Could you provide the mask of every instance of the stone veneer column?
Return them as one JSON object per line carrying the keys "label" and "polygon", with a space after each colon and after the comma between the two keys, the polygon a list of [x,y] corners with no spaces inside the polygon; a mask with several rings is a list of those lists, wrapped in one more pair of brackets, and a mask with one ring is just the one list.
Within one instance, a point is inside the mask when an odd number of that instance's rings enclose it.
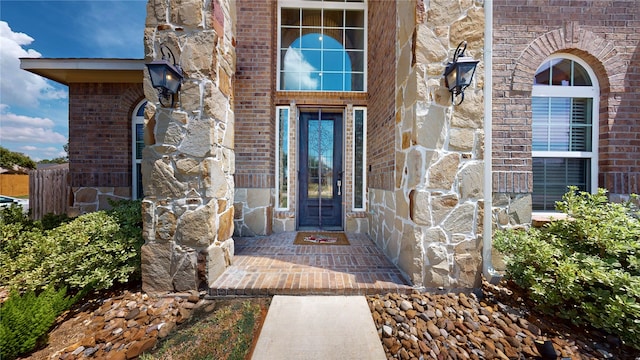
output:
{"label": "stone veneer column", "polygon": [[208,287],[232,261],[234,251],[233,232],[234,115],[231,79],[235,71],[235,8],[232,0],[148,0],[144,43],[147,63],[162,56],[159,51],[161,44],[170,48],[185,73],[176,108],[166,108],[159,104],[156,90],[152,88],[149,77],[145,70],[144,89],[148,102],[145,112],[145,148],[143,152],[142,172],[145,197],[143,201],[143,234],[145,241],[142,250],[142,268],[143,290],[150,293],[195,290],[205,281]]}
{"label": "stone veneer column", "polygon": [[443,75],[446,65],[460,41],[468,41],[466,55],[482,60],[484,44],[484,11],[482,1],[462,0],[442,0],[426,2],[397,1],[396,72],[395,191],[370,189],[370,213],[373,218],[371,235],[415,285],[426,289],[469,290],[480,286],[482,257],[483,179],[483,149],[484,145],[483,122],[483,62],[478,65],[473,85],[465,91],[465,100],[460,106],[452,106],[449,91],[445,88]]}

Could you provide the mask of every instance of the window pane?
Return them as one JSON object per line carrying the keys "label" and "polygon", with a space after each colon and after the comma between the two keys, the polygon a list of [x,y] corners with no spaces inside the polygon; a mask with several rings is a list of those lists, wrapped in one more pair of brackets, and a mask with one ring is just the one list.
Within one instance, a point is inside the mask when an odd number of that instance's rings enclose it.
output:
{"label": "window pane", "polygon": [[346,55],[349,59],[351,63],[351,70],[357,72],[363,72],[364,70],[364,63],[365,65],[364,56],[364,51],[359,51],[349,50],[351,51],[347,51]]}
{"label": "window pane", "polygon": [[284,26],[299,26],[300,24],[300,9],[298,8],[292,9],[282,8],[281,15],[281,25]]}
{"label": "window pane", "polygon": [[144,141],[144,129],[143,124],[136,124],[135,126],[136,132],[135,137],[136,135],[136,144],[135,155],[135,159],[138,160],[142,159],[142,150],[143,150],[145,146]]}
{"label": "window pane", "polygon": [[137,111],[136,116],[141,117],[145,116],[144,115],[144,111],[147,103],[145,100],[145,103],[141,106],[139,107]]}
{"label": "window pane", "polygon": [[562,158],[533,158],[533,192],[532,196],[533,210],[542,211],[551,211],[555,210],[555,202],[561,200],[564,193],[566,193],[568,186],[573,185],[578,187],[582,191],[587,191],[590,187],[590,159]]}
{"label": "window pane", "polygon": [[567,59],[553,59],[551,61],[552,65],[551,69],[552,85],[569,86],[571,78],[571,67],[572,61]]}
{"label": "window pane", "polygon": [[137,189],[136,193],[137,199],[143,199],[144,197],[143,187],[142,183],[141,164],[139,163],[137,164],[136,165],[136,180],[135,178],[136,184],[136,189]]}
{"label": "window pane", "polygon": [[573,81],[573,85],[576,86],[592,86],[592,82],[590,77],[588,73],[585,68],[581,65],[575,62],[574,61]]}
{"label": "window pane", "polygon": [[347,10],[345,18],[346,20],[345,26],[348,27],[353,27],[364,28],[364,13],[361,11],[351,11]]}
{"label": "window pane", "polygon": [[354,117],[354,209],[360,209],[364,208],[364,155],[364,110],[355,110]]}
{"label": "window pane", "polygon": [[344,10],[325,10],[324,12],[324,16],[323,25],[326,27],[331,27],[335,28],[338,27],[343,27],[344,21],[343,17],[344,15]]}
{"label": "window pane", "polygon": [[534,77],[534,84],[537,85],[549,85],[550,83],[550,69],[551,63],[549,62],[544,62],[538,69]]}
{"label": "window pane", "polygon": [[364,30],[358,29],[346,29],[345,32],[346,39],[344,44],[346,49],[364,49]]}
{"label": "window pane", "polygon": [[278,165],[277,163],[278,175],[278,198],[277,203],[279,208],[288,208],[288,146],[289,124],[289,108],[278,108],[278,142],[277,157]]}
{"label": "window pane", "polygon": [[302,26],[321,26],[321,10],[313,9],[302,9]]}
{"label": "window pane", "polygon": [[329,91],[344,91],[344,74],[340,73],[322,73],[322,90]]}

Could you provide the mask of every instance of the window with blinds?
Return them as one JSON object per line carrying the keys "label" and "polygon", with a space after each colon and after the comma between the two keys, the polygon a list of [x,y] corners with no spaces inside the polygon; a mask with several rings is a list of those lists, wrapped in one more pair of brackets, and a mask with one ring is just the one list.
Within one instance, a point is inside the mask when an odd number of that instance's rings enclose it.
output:
{"label": "window with blinds", "polygon": [[595,106],[598,93],[597,87],[591,77],[589,69],[572,58],[557,57],[549,60],[540,66],[534,77],[534,84],[532,92],[532,156],[533,188],[532,199],[534,211],[555,211],[555,201],[560,201],[569,186],[573,185],[584,191],[594,191],[594,183],[597,172],[597,122]]}

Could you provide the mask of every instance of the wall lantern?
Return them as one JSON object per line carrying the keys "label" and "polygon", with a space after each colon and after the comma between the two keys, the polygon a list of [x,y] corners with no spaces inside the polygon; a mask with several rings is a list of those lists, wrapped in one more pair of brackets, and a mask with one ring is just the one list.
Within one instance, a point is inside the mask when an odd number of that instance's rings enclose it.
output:
{"label": "wall lantern", "polygon": [[182,68],[176,64],[175,57],[169,48],[163,46],[159,49],[162,55],[162,60],[155,60],[150,63],[146,64],[148,69],[153,87],[157,89],[158,93],[158,98],[161,105],[167,107],[167,105],[162,101],[171,99],[170,107],[174,107],[174,96],[179,91],[183,77]]}
{"label": "wall lantern", "polygon": [[[451,97],[453,105],[460,105],[464,99],[464,90],[471,84],[478,62],[471,57],[464,56],[464,52],[467,46],[467,42],[463,40],[457,47],[454,53],[452,62],[449,62],[446,67],[444,75],[445,79],[445,85],[451,93]],[[460,101],[456,104],[454,98],[460,94]]]}

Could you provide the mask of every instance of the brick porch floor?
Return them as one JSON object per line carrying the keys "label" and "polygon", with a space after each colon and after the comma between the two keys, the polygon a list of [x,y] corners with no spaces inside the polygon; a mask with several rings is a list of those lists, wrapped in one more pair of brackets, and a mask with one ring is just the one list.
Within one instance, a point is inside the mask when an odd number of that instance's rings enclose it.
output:
{"label": "brick porch floor", "polygon": [[235,238],[235,254],[233,263],[214,283],[210,290],[211,296],[248,295],[361,295],[391,292],[410,293],[412,288],[397,269],[375,245],[366,234],[346,233],[351,245],[293,245],[296,233],[289,232],[260,237]]}

